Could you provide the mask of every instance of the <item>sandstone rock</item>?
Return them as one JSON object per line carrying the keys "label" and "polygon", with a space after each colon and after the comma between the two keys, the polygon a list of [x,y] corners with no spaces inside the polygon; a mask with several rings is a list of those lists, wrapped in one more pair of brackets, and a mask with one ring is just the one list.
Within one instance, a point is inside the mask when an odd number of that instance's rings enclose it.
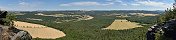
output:
{"label": "sandstone rock", "polygon": [[4,26],[5,21],[4,23],[3,18],[6,18],[7,12],[8,11],[0,11],[0,40],[32,40],[32,36],[26,31],[18,29],[12,26]]}
{"label": "sandstone rock", "polygon": [[21,30],[7,26],[4,26],[0,25],[0,40],[32,40],[32,36],[26,31]]}

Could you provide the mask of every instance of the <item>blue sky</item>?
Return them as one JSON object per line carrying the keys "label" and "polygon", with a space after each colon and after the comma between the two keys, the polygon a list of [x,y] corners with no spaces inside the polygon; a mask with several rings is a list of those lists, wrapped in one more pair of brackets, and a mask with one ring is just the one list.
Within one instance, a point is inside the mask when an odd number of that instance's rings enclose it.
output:
{"label": "blue sky", "polygon": [[174,0],[0,0],[0,8],[3,10],[14,10],[18,11],[18,10],[23,11],[27,11],[42,10],[165,10],[167,8],[172,7],[172,3],[174,3]]}

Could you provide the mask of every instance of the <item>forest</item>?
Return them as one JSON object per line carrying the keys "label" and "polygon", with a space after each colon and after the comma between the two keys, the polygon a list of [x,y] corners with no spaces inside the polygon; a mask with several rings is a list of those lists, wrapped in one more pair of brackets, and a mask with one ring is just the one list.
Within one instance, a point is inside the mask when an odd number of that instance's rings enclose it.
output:
{"label": "forest", "polygon": [[[28,22],[33,23],[40,24],[51,27],[57,29],[58,29],[64,32],[66,35],[65,37],[54,39],[47,39],[35,38],[32,40],[146,40],[146,36],[145,33],[146,33],[148,28],[152,25],[154,24],[157,19],[158,16],[153,16],[139,17],[135,16],[124,18],[122,19],[127,19],[127,20],[140,23],[143,27],[131,29],[123,30],[105,30],[101,29],[104,28],[108,26],[116,19],[118,19],[117,17],[113,16],[103,16],[101,15],[108,14],[119,13],[117,12],[85,12],[79,11],[81,12],[74,11],[76,12],[72,12],[70,13],[68,12],[67,14],[75,13],[76,14],[83,15],[87,14],[85,15],[90,15],[94,17],[95,18],[90,20],[86,20],[75,22],[71,22],[55,23],[51,21],[53,21],[57,18],[55,17],[49,17],[43,16],[39,16],[33,15],[40,12],[20,12],[23,13],[27,13],[24,15],[17,15],[17,20],[20,21]],[[37,18],[44,19],[44,21],[40,21],[28,20],[24,18]],[[52,14],[53,12],[43,12],[43,14]],[[55,12],[53,13],[55,14],[59,13],[63,14],[66,12]],[[70,18],[64,17],[64,19],[68,19]],[[143,25],[141,24],[146,24],[148,25]],[[127,14],[129,13],[125,13],[123,14]]]}

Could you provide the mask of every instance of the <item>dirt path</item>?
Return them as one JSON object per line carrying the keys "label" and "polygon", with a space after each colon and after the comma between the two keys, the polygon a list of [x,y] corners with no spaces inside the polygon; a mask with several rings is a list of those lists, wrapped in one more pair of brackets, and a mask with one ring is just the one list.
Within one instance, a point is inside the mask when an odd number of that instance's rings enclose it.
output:
{"label": "dirt path", "polygon": [[14,21],[14,26],[15,24],[16,28],[28,31],[32,36],[33,38],[37,38],[50,39],[54,39],[66,36],[63,32],[56,29],[55,29],[48,27],[42,25],[29,23],[25,22],[16,21],[15,23]]}

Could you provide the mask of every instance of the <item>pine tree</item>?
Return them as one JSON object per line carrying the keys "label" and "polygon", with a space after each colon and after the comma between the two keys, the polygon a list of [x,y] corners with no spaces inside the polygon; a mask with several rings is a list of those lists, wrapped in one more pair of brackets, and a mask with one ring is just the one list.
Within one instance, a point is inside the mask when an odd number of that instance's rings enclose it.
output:
{"label": "pine tree", "polygon": [[2,22],[0,24],[3,25],[9,26],[13,26],[13,22],[15,19],[15,15],[11,13],[9,13],[6,11],[0,11],[0,20],[1,18],[0,22]]}
{"label": "pine tree", "polygon": [[176,19],[176,9],[175,6],[172,10],[171,8],[164,11],[166,12],[164,14],[160,16],[159,22],[164,22],[172,19]]}
{"label": "pine tree", "polygon": [[[172,19],[176,19],[176,7],[173,7],[173,9],[170,8],[170,9],[165,10],[165,13],[161,15],[158,21],[159,21],[159,23],[165,22],[171,20]],[[158,40],[172,40],[172,38],[162,35],[158,35],[159,39],[158,37]],[[166,32],[168,31],[163,31]],[[175,29],[175,28],[174,27],[174,29]]]}
{"label": "pine tree", "polygon": [[3,23],[8,26],[13,26],[14,22],[12,22],[16,20],[16,19],[14,14],[10,13],[9,13],[5,16],[7,17],[2,20],[6,23]]}

